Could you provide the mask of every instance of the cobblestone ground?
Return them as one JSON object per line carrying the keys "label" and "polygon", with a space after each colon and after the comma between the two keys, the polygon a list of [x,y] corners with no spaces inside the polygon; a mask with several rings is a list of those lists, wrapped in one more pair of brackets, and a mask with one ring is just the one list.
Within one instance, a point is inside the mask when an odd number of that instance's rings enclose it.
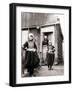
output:
{"label": "cobblestone ground", "polygon": [[[34,70],[34,75],[35,77],[40,76],[56,76],[57,74],[57,76],[65,74],[64,73],[64,66],[63,65],[61,66],[53,66],[53,70],[48,70],[48,67],[46,66],[42,66],[39,68]],[[23,77],[28,77],[29,76],[27,72],[25,70],[25,73]]]}

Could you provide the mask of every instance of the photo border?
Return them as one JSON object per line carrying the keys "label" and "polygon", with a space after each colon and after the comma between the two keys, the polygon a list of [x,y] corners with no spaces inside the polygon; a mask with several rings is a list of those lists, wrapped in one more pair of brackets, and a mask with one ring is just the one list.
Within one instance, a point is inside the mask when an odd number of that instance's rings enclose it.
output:
{"label": "photo border", "polygon": [[[9,39],[10,46],[10,50],[9,48],[10,52],[10,60],[9,67],[10,65],[9,75],[10,73],[9,78],[9,85],[14,87],[19,86],[26,86],[41,85],[46,85],[50,84],[48,85],[55,84],[62,84],[71,83],[71,7],[69,6],[62,6],[52,5],[48,5],[34,4],[28,4],[16,3],[12,3],[8,6],[10,7],[9,13],[10,11],[10,41]],[[37,83],[30,83],[26,84],[28,83],[24,84],[16,84],[16,7],[35,7],[44,8],[48,8],[63,9],[68,9],[69,11],[69,81],[65,81],[53,82],[45,82],[39,83],[41,82]]]}

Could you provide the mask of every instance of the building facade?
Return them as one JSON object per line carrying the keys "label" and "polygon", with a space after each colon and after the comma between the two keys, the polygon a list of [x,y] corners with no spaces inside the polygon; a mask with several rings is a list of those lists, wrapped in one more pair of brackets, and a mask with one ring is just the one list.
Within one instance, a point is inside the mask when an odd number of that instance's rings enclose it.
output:
{"label": "building facade", "polygon": [[[63,56],[63,37],[61,29],[60,23],[56,23],[52,24],[39,26],[35,26],[24,28],[22,28],[22,43],[24,39],[23,37],[25,37],[24,33],[28,32],[27,33],[26,37],[28,38],[28,34],[31,33],[33,33],[35,41],[37,46],[37,50],[40,60],[40,64],[41,64],[43,57],[43,53],[42,55],[43,52],[42,47],[42,43],[44,35],[47,35],[48,39],[49,40],[50,40],[55,47],[55,59],[54,64],[60,64],[64,63]],[[27,40],[26,38],[25,42]]]}

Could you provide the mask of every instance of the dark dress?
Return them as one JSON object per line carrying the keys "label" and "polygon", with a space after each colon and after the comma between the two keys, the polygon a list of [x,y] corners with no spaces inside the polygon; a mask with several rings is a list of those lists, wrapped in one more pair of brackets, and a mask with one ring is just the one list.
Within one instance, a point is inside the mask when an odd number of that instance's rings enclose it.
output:
{"label": "dark dress", "polygon": [[[48,50],[47,55],[47,59],[48,69],[50,66],[50,70],[51,69],[54,62],[55,53],[54,55],[55,49],[54,48],[56,47],[52,46],[51,45],[51,50],[53,51]],[[48,47],[48,49],[49,49],[49,48]]]}
{"label": "dark dress", "polygon": [[31,77],[32,73],[33,75],[34,69],[35,67],[36,69],[39,65],[40,60],[39,59],[37,52],[38,51],[32,52],[34,51],[27,51],[26,47],[27,48],[32,48],[37,49],[36,45],[32,40],[31,42],[27,42],[24,44],[24,48],[22,48],[26,51],[25,54],[25,58],[24,67],[27,68],[28,71]]}

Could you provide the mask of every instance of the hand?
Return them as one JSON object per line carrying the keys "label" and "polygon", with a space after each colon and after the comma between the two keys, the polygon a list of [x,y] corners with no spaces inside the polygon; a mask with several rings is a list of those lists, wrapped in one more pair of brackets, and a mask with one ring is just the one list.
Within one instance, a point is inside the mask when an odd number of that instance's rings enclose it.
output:
{"label": "hand", "polygon": [[27,47],[24,49],[27,50]]}
{"label": "hand", "polygon": [[32,50],[35,52],[36,50],[37,49]]}

